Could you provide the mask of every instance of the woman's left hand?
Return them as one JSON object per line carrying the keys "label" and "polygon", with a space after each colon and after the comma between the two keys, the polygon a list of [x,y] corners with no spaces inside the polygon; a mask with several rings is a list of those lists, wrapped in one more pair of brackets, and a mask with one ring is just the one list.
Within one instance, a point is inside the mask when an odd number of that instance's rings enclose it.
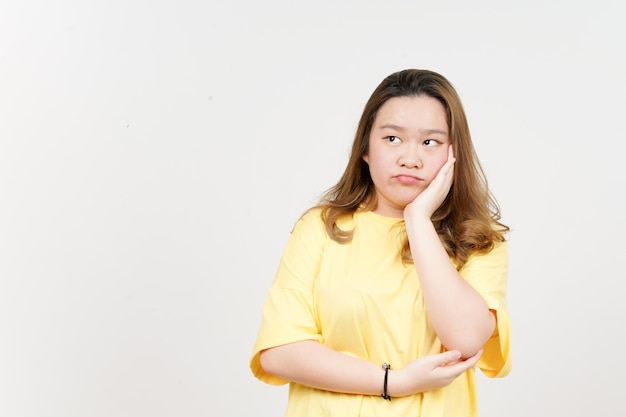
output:
{"label": "woman's left hand", "polygon": [[431,216],[443,202],[448,194],[453,182],[454,170],[454,164],[456,160],[453,153],[452,145],[450,145],[448,151],[448,158],[446,162],[440,169],[438,173],[425,190],[420,193],[415,199],[405,207],[404,212],[405,219],[409,216],[419,216],[424,217],[430,220]]}

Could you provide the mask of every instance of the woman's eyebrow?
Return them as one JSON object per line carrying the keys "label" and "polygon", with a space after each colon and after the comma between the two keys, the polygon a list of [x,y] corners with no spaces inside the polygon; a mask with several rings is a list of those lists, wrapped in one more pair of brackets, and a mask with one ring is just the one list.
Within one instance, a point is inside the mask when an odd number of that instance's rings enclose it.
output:
{"label": "woman's eyebrow", "polygon": [[403,127],[396,125],[388,123],[386,124],[384,124],[377,127],[380,129],[390,129],[402,131],[406,130]]}
{"label": "woman's eyebrow", "polygon": [[427,134],[435,134],[448,135],[448,133],[446,130],[436,129],[420,129],[421,132]]}
{"label": "woman's eyebrow", "polygon": [[[429,135],[431,134],[435,134],[448,135],[448,132],[446,130],[436,129],[420,129],[420,133],[423,134]],[[391,129],[397,131],[403,131],[407,130],[404,127],[389,123],[387,123],[376,127],[379,129]]]}

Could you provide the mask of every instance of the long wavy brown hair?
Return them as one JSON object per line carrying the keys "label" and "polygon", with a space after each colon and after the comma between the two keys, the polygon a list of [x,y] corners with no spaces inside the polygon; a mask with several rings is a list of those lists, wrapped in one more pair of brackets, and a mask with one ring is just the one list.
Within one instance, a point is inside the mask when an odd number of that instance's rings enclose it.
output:
{"label": "long wavy brown hair", "polygon": [[[488,186],[487,181],[473,145],[465,113],[460,98],[451,83],[443,76],[433,71],[418,69],[406,69],[387,76],[374,91],[366,104],[359,122],[347,167],[338,183],[323,194],[317,207],[322,209],[322,218],[330,238],[342,244],[351,241],[354,230],[343,230],[336,223],[342,216],[350,216],[358,210],[372,210],[376,205],[376,195],[368,166],[362,157],[368,153],[370,132],[379,109],[389,98],[400,97],[428,96],[437,99],[446,110],[448,128],[456,159],[453,184],[445,200],[433,214],[431,220],[447,252],[456,262],[457,269],[461,269],[472,253],[485,253],[491,250],[496,242],[503,242],[509,227],[500,222],[500,209]],[[406,262],[412,262],[408,239],[406,235],[401,258]]]}

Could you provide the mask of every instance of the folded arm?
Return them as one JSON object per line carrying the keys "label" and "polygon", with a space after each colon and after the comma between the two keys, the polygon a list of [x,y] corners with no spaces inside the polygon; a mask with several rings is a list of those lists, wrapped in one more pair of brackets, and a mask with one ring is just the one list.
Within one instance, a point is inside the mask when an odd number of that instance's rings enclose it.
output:
{"label": "folded arm", "polygon": [[[367,395],[380,395],[383,389],[384,371],[380,364],[373,363],[338,352],[312,340],[304,340],[267,349],[261,352],[261,365],[266,372],[297,383],[318,389],[336,392]],[[389,371],[388,382],[388,394],[394,398],[440,388],[448,385],[462,373],[476,365],[482,351],[465,360],[460,360],[460,351],[449,351],[440,354],[424,356],[415,360],[402,369]]]}

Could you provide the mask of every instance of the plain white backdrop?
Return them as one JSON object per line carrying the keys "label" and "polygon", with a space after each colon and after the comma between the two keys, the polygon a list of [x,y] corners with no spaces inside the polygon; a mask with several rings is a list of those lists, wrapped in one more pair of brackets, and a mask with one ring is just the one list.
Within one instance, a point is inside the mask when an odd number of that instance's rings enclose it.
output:
{"label": "plain white backdrop", "polygon": [[511,375],[503,379],[479,378],[479,402],[483,417],[626,415],[622,384],[626,365],[624,280],[625,216],[624,189],[626,35],[618,2],[525,1],[518,4],[494,1],[322,1],[303,3],[274,0],[264,1],[4,1],[0,1],[0,415],[4,417],[118,417],[283,416],[287,388],[267,386],[253,378],[248,363],[260,319],[262,305],[293,223],[342,173],[361,110],[373,89],[389,73],[406,68],[427,68],[443,73],[457,87],[466,108],[476,147],[507,224],[511,225],[509,293],[514,363]]}

